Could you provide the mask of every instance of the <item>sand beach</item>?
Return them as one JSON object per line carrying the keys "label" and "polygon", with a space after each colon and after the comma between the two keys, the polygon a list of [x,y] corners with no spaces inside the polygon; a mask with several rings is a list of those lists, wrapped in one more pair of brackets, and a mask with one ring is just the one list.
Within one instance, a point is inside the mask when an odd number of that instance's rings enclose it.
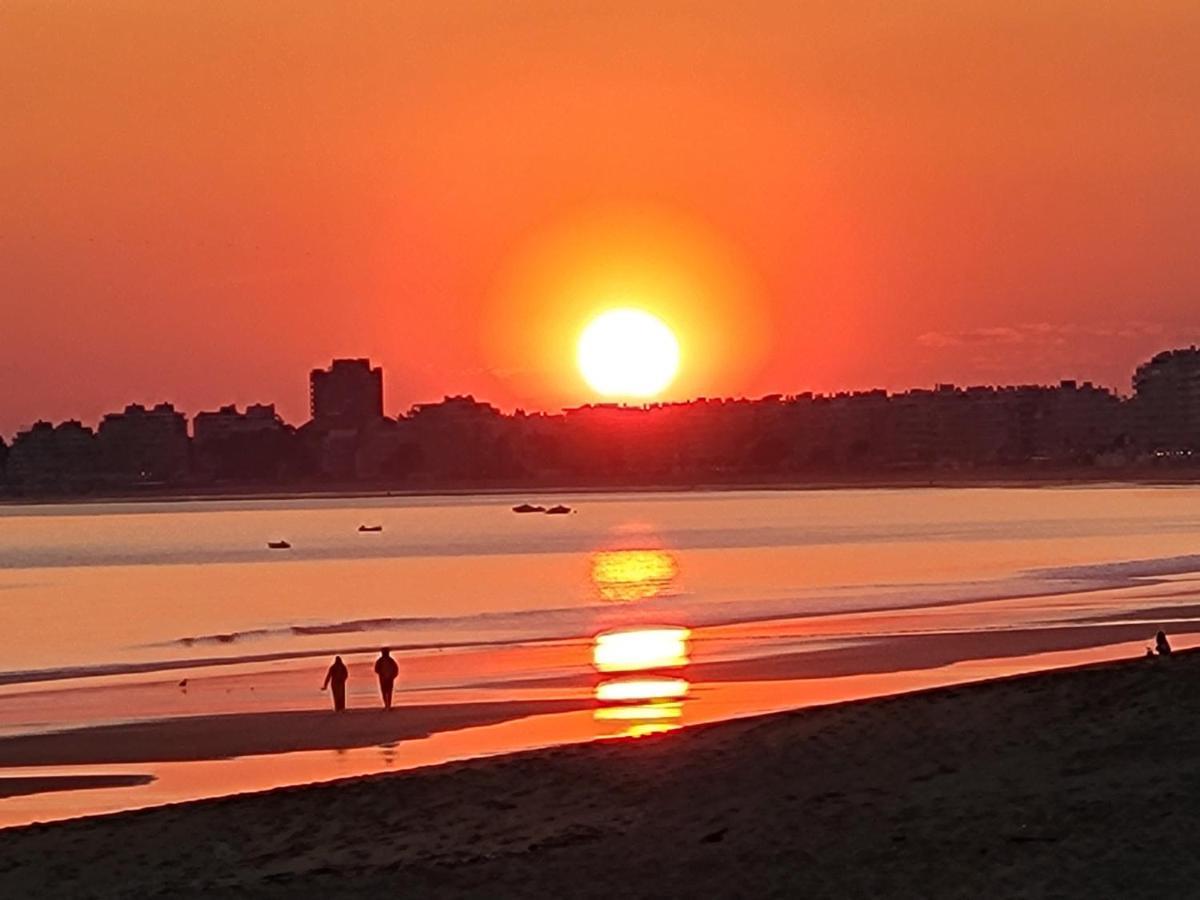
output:
{"label": "sand beach", "polygon": [[1200,820],[1193,798],[1200,781],[1200,653],[1178,653],[1172,659],[1138,659],[708,725],[636,740],[606,741],[378,776],[6,831],[0,846],[0,892],[7,896],[359,896],[386,892],[389,896],[893,896],[897,897],[1188,896],[1200,881],[1193,837]]}
{"label": "sand beach", "polygon": [[289,711],[166,719],[99,726],[84,729],[0,738],[0,767],[94,765],[153,762],[189,762],[259,755],[355,748],[423,738],[435,732],[483,726],[534,715],[545,715],[587,707],[586,701],[561,701],[489,702],[406,707],[402,710],[354,709],[335,715],[327,711]]}

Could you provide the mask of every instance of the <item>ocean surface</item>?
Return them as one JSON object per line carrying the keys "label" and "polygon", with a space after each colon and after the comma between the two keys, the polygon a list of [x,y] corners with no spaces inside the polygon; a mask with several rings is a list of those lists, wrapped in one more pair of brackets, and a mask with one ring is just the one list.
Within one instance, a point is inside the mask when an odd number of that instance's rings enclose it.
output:
{"label": "ocean surface", "polygon": [[[596,735],[652,733],[691,721],[790,705],[788,688],[884,674],[941,674],[907,681],[913,686],[1024,668],[1140,651],[1163,626],[1185,647],[1200,624],[1200,488],[1113,486],[1083,487],[722,492],[151,502],[0,507],[0,737],[153,718],[324,707],[319,681],[333,654],[351,664],[350,705],[377,703],[369,667],[379,646],[390,646],[401,665],[400,704],[500,698],[590,697]],[[568,515],[515,514],[510,507],[522,501],[571,506]],[[706,687],[726,685],[723,702],[703,706]],[[845,696],[872,693],[861,682]],[[824,688],[820,700],[844,696]]]}

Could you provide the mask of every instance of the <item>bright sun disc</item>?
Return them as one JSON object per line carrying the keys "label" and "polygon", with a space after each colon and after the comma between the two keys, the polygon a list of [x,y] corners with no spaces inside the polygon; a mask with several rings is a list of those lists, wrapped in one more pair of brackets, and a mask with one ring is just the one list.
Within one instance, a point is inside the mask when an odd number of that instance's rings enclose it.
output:
{"label": "bright sun disc", "polygon": [[662,320],[644,310],[624,308],[606,311],[592,320],[584,329],[578,343],[577,360],[581,374],[591,388],[605,397],[649,398],[658,395],[672,382],[678,371],[680,355],[679,344],[674,334]]}

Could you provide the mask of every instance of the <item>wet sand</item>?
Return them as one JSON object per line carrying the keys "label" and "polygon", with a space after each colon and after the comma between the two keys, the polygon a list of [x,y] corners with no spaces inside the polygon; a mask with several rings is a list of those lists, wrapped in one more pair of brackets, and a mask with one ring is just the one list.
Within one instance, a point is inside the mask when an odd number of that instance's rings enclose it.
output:
{"label": "wet sand", "polygon": [[0,894],[216,896],[595,896],[1188,896],[1200,885],[1193,836],[1200,824],[1195,795],[1200,783],[1200,654],[1189,653],[1026,676],[705,726],[639,740],[590,744],[5,832],[0,848]]}
{"label": "wet sand", "polygon": [[291,711],[186,717],[81,728],[49,733],[0,738],[0,767],[117,764],[196,761],[293,752],[358,748],[426,737],[436,732],[484,726],[521,718],[589,708],[588,701],[548,700],[544,701],[510,701],[397,707],[389,711],[378,709],[350,709],[338,714],[327,711]]}
{"label": "wet sand", "polygon": [[25,776],[0,776],[0,798],[5,798],[52,792],[86,790],[144,785],[152,781],[154,776],[147,774],[97,774],[93,775],[47,775]]}

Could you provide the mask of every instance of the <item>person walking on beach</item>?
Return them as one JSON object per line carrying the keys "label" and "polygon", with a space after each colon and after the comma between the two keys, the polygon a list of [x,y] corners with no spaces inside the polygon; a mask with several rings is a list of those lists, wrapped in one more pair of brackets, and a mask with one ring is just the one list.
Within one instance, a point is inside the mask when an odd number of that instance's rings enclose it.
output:
{"label": "person walking on beach", "polygon": [[348,678],[348,671],[340,656],[336,656],[327,672],[321,690],[332,687],[333,706],[335,711],[344,711],[345,707],[346,685]]}
{"label": "person walking on beach", "polygon": [[398,675],[398,665],[391,656],[388,648],[382,648],[379,659],[375,663],[374,670],[379,680],[381,695],[385,709],[390,709],[392,705],[392,700],[394,683]]}

